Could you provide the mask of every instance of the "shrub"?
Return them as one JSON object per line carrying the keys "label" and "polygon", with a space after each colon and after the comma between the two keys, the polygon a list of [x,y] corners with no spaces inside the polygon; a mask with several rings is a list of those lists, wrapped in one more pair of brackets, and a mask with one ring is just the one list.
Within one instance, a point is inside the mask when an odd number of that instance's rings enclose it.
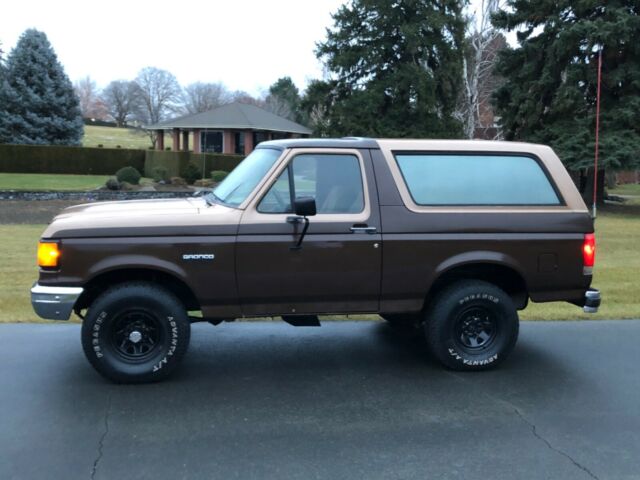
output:
{"label": "shrub", "polygon": [[217,154],[198,154],[191,152],[169,152],[154,150],[149,150],[145,152],[146,154],[144,176],[153,177],[153,169],[157,167],[162,167],[167,169],[169,177],[178,176],[188,163],[195,163],[210,179],[210,172],[217,170],[222,170],[230,173],[240,162],[245,157],[237,155]]}
{"label": "shrub", "polygon": [[141,175],[139,171],[133,167],[128,166],[122,168],[116,172],[116,177],[119,182],[127,182],[133,185],[138,185],[141,178]]}
{"label": "shrub", "polygon": [[157,167],[155,168],[154,168],[152,173],[152,177],[155,182],[165,181],[165,183],[168,179],[168,172],[166,168],[162,167]]}
{"label": "shrub", "polygon": [[186,185],[186,181],[181,177],[171,177],[170,179],[170,183],[173,185],[180,186],[184,186]]}
{"label": "shrub", "polygon": [[112,177],[105,182],[106,189],[111,190],[120,190],[120,183],[116,178]]}
{"label": "shrub", "polygon": [[184,178],[189,185],[191,185],[197,180],[202,178],[202,174],[200,168],[193,163],[188,163],[184,169],[180,172],[180,176]]}
{"label": "shrub", "polygon": [[212,187],[214,183],[213,180],[209,179],[199,179],[194,182],[194,186],[199,187],[207,188]]}
{"label": "shrub", "polygon": [[215,182],[220,182],[225,179],[228,174],[228,172],[221,170],[215,170],[211,172],[211,179]]}

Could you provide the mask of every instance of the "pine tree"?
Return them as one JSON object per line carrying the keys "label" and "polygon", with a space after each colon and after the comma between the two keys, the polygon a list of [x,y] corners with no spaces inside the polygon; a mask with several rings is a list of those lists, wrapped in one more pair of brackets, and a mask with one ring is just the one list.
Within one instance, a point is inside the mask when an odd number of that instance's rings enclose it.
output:
{"label": "pine tree", "polygon": [[265,100],[267,109],[276,114],[297,122],[304,121],[300,113],[300,97],[298,89],[295,85],[290,77],[286,76],[279,79],[269,87],[269,93]]}
{"label": "pine tree", "polygon": [[0,91],[0,142],[5,143],[28,144],[79,145],[83,135],[83,121],[73,87],[45,34],[34,29],[29,29],[22,34],[15,48],[10,52],[6,64],[5,81]]}
{"label": "pine tree", "polygon": [[600,156],[603,167],[616,169],[637,167],[640,163],[640,48],[636,36],[640,31],[639,5],[637,0],[610,0],[603,2],[588,0],[510,0],[505,11],[501,11],[493,18],[497,27],[518,31],[519,48],[504,50],[497,68],[506,81],[494,96],[506,139],[533,141],[551,145],[569,169],[575,170],[589,167],[593,164],[594,154],[598,50],[602,48],[603,67],[602,73],[600,137]]}
{"label": "pine tree", "polygon": [[335,26],[327,31],[327,40],[317,46],[317,54],[331,73],[331,80],[324,86],[331,86],[330,107],[326,124],[330,135],[354,135],[408,137],[456,137],[461,135],[461,124],[453,116],[461,86],[462,70],[462,45],[464,40],[465,20],[462,14],[463,1],[459,0],[354,0],[342,7],[333,16]]}
{"label": "pine tree", "polygon": [[4,56],[4,52],[2,49],[2,44],[0,41],[0,88],[2,88],[2,82],[4,79],[5,73]]}

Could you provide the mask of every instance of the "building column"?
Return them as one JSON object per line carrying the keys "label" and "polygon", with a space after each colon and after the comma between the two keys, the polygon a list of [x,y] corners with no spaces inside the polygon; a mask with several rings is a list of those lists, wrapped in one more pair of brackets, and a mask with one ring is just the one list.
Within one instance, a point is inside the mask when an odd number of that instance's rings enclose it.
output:
{"label": "building column", "polygon": [[156,139],[155,146],[156,150],[164,150],[164,130],[157,130],[156,133]]}
{"label": "building column", "polygon": [[172,150],[175,151],[179,151],[180,149],[180,130],[176,128],[175,127],[172,131]]}
{"label": "building column", "polygon": [[185,131],[182,131],[182,150],[185,151],[189,151],[189,133],[191,133],[187,130],[183,130]]}
{"label": "building column", "polygon": [[233,131],[229,130],[223,130],[223,154],[231,154],[235,153],[235,136]]}
{"label": "building column", "polygon": [[251,130],[245,130],[244,135],[244,151],[245,155],[249,155],[253,150],[254,149],[253,140],[253,131]]}
{"label": "building column", "polygon": [[201,153],[201,130],[199,129],[194,129],[193,132],[193,149],[194,153]]}

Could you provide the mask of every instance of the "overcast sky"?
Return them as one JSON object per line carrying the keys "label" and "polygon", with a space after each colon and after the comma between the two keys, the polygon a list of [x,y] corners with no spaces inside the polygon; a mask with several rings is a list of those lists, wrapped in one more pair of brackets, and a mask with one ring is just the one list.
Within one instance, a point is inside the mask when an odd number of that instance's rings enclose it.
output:
{"label": "overcast sky", "polygon": [[115,79],[133,79],[142,67],[153,66],[169,70],[184,85],[197,81],[210,82],[222,81],[232,90],[244,90],[258,96],[280,77],[290,75],[299,88],[304,88],[310,79],[322,77],[322,67],[314,55],[314,44],[325,37],[325,28],[332,24],[331,15],[345,0],[111,0],[104,2],[72,0],[28,0],[19,2],[4,1],[0,18],[0,41],[6,53],[13,48],[23,30],[33,27],[45,32],[72,82],[89,75],[102,87]]}
{"label": "overcast sky", "polygon": [[[289,75],[300,89],[305,88],[309,80],[322,77],[322,66],[314,55],[315,43],[325,38],[325,29],[332,25],[331,15],[346,0],[110,0],[100,3],[89,0],[28,0],[20,2],[5,1],[0,16],[0,41],[6,54],[14,46],[22,32],[28,28],[36,28],[46,33],[69,77],[74,81],[89,75],[102,87],[116,79],[133,79],[141,68],[148,66],[163,68],[173,73],[183,86],[193,82],[222,82],[231,90],[244,90],[254,95],[261,95],[278,78]],[[472,0],[473,5],[481,0]]]}

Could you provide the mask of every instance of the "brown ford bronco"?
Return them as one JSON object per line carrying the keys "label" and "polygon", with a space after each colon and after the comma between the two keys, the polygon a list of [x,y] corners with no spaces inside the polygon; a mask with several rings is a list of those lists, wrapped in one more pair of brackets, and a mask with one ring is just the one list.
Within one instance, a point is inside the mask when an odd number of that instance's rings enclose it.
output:
{"label": "brown ford bronco", "polygon": [[594,313],[600,304],[600,293],[590,287],[595,254],[594,227],[589,212],[560,160],[549,147],[534,144],[472,141],[346,139],[299,139],[263,142],[211,194],[186,199],[111,202],[81,205],[65,209],[47,228],[38,247],[39,279],[31,291],[33,308],[44,319],[67,320],[73,310],[83,321],[81,342],[89,362],[103,375],[117,382],[144,382],[162,379],[176,368],[188,347],[191,321],[207,321],[214,324],[242,317],[277,316],[294,325],[319,325],[317,315],[376,313],[392,323],[421,325],[432,354],[448,368],[478,371],[501,363],[512,350],[518,335],[518,312],[532,302],[568,301]]}

